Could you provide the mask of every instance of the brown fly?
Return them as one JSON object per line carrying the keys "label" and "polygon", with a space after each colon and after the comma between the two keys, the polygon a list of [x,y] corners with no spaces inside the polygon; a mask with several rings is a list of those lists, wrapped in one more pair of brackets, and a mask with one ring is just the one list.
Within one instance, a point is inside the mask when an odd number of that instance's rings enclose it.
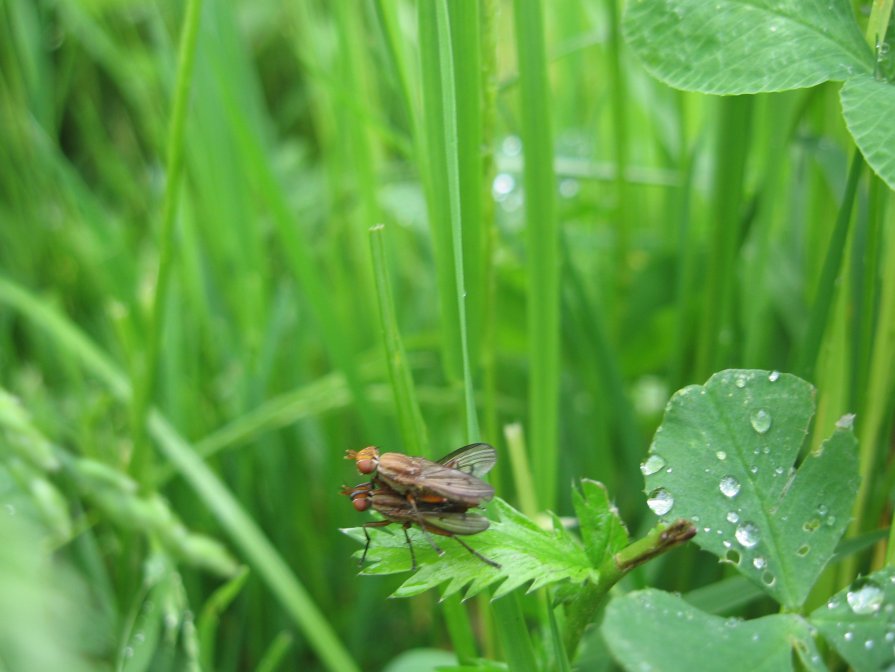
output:
{"label": "brown fly", "polygon": [[381,453],[376,446],[369,446],[359,451],[348,450],[345,457],[356,461],[360,474],[371,475],[374,484],[386,487],[405,496],[411,506],[421,503],[447,503],[472,508],[490,500],[494,494],[493,487],[480,479],[496,464],[496,450],[487,443],[475,443],[461,448],[435,461],[394,452]]}
{"label": "brown fly", "polygon": [[483,556],[456,535],[474,535],[489,528],[489,520],[481,514],[466,511],[468,507],[442,498],[438,501],[418,500],[412,504],[406,496],[380,484],[365,482],[352,487],[343,486],[341,493],[350,497],[356,510],[362,512],[371,508],[383,516],[383,520],[368,522],[363,525],[366,542],[360,563],[364,563],[371,541],[367,528],[383,527],[396,522],[402,526],[411,557],[412,564],[411,571],[416,569],[415,551],[407,531],[414,524],[418,525],[435,551],[441,556],[445,553],[434,541],[429,533],[452,537],[473,555],[490,566],[500,568],[499,564]]}

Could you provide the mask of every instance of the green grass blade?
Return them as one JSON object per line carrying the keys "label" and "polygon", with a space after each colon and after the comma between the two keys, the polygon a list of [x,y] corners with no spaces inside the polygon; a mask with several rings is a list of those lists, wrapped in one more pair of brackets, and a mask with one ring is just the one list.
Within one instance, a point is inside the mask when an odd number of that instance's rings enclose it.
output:
{"label": "green grass blade", "polygon": [[200,20],[201,0],[188,0],[180,41],[175,89],[167,146],[167,182],[164,199],[161,230],[159,236],[159,255],[157,277],[153,295],[145,354],[136,371],[132,404],[132,419],[134,442],[131,472],[143,484],[152,479],[149,446],[146,441],[145,425],[154,392],[167,300],[168,288],[174,264],[174,228],[180,193],[187,108],[191,87]]}
{"label": "green grass blade", "polygon": [[830,310],[833,304],[832,298],[835,293],[835,284],[840,272],[848,235],[858,182],[864,163],[860,153],[855,152],[850,167],[848,181],[833,233],[828,246],[821,275],[814,296],[809,323],[802,344],[799,362],[797,370],[806,379],[812,378],[826,327]]}
{"label": "green grass blade", "polygon": [[385,228],[381,225],[370,228],[370,240],[377,300],[379,311],[385,355],[403,442],[404,452],[414,455],[429,455],[425,426],[416,395],[413,379],[399,331],[394,301],[389,277],[385,246]]}
{"label": "green grass blade", "polygon": [[[746,162],[750,148],[749,139],[753,102],[748,96],[724,98],[718,101],[721,117],[717,130],[715,153],[716,176],[713,187],[713,206],[711,224],[711,237],[707,275],[703,284],[706,288],[698,342],[695,380],[707,378],[711,373],[731,363],[730,339],[725,336],[733,331],[736,272],[736,257],[744,224],[743,194]],[[738,138],[737,142],[730,142],[730,138]]]}
{"label": "green grass blade", "polygon": [[[223,483],[195,453],[158,412],[150,412],[147,421],[148,430],[158,444],[160,450],[174,465],[215,517],[255,570],[265,581],[271,591],[304,634],[321,659],[330,669],[350,671],[358,668],[302,585],[272,544]],[[88,371],[99,378],[122,403],[129,403],[131,391],[126,378],[106,356],[70,322],[27,292],[0,277],[0,301],[18,311],[45,331],[58,348],[65,350]]]}
{"label": "green grass blade", "polygon": [[514,0],[514,11],[521,105],[521,132],[525,161],[524,168],[525,212],[528,266],[527,270],[529,395],[530,441],[533,469],[540,481],[539,502],[542,508],[552,508],[555,500],[558,454],[558,409],[560,350],[559,338],[560,320],[558,223],[555,208],[555,183],[552,130],[550,110],[551,93],[547,76],[547,60],[544,41],[543,10],[540,0]]}

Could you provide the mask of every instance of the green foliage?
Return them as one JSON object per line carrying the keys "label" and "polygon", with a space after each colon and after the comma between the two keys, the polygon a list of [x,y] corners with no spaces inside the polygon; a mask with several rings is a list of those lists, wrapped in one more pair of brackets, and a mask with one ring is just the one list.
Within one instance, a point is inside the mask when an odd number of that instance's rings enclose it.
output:
{"label": "green foliage", "polygon": [[873,72],[873,56],[856,25],[849,0],[810,0],[799,2],[772,0],[717,0],[713,3],[694,0],[635,0],[628,4],[624,25],[627,39],[653,75],[678,88],[714,94],[734,95],[809,87],[828,81],[841,81],[855,75]]}
{"label": "green foliage", "polygon": [[728,95],[788,90],[809,87],[828,81],[845,81],[841,94],[842,108],[849,130],[867,162],[890,187],[895,189],[895,138],[890,124],[879,124],[881,111],[891,109],[895,98],[895,85],[874,77],[875,57],[860,32],[848,0],[813,0],[802,2],[727,0],[704,2],[700,0],[635,0],[629,3],[624,23],[628,40],[653,75],[672,86],[686,90]]}
{"label": "green foliage", "polygon": [[[895,390],[895,208],[892,207],[893,14],[890,0],[869,3],[869,17],[847,1],[372,0],[369,3],[4,0],[0,11],[0,659],[10,672],[35,669],[383,669],[403,651],[453,650],[441,658],[460,669],[608,669],[625,663],[594,626],[619,592],[654,587],[679,592],[713,628],[713,614],[770,619],[801,642],[804,622],[820,632],[826,664],[877,664],[889,631],[888,598],[874,614],[807,612],[841,587],[895,562],[895,540],[885,552],[895,471],[890,446]],[[791,371],[816,384],[816,415],[792,411],[792,437],[768,447],[775,466],[799,468],[749,489],[745,479],[732,506],[746,505],[766,546],[744,550],[703,470],[719,462],[676,457],[666,486],[676,499],[667,523],[656,524],[645,504],[638,465],[673,391],[727,368]],[[448,557],[438,559],[415,530],[421,573],[371,579],[356,575],[355,542],[338,529],[364,520],[338,492],[353,479],[343,451],[371,444],[433,457],[474,440],[494,443],[500,457],[489,477],[499,497],[492,530],[463,538],[488,557],[507,555],[500,573],[470,555],[454,539],[436,538]],[[373,529],[372,570],[410,566],[402,531]],[[854,413],[860,479],[852,511],[844,484],[855,484],[850,431],[832,429],[845,413]],[[691,547],[665,554],[693,530],[674,516],[685,504],[701,518]],[[697,421],[714,440],[741,439],[706,412]],[[432,590],[406,600],[385,598],[409,578],[409,593],[430,587],[453,592],[438,604]],[[775,385],[806,395],[807,386],[782,375]],[[771,515],[774,506],[803,519],[803,528]],[[786,419],[772,408],[769,437]],[[829,558],[846,519],[851,529]]]}
{"label": "green foliage", "polygon": [[842,111],[847,127],[868,163],[886,182],[891,188],[895,188],[895,131],[892,124],[880,123],[880,115],[884,115],[886,110],[895,109],[895,84],[867,75],[847,78],[840,92]]}
{"label": "green foliage", "polygon": [[[420,531],[414,530],[409,533],[417,556],[418,571],[396,590],[392,597],[410,597],[447,583],[442,592],[442,600],[463,590],[465,600],[490,587],[495,587],[491,594],[492,599],[497,599],[528,583],[528,593],[555,584],[600,583],[599,568],[628,543],[627,531],[610,501],[605,487],[597,482],[585,480],[573,495],[583,544],[573,537],[556,517],[552,517],[552,529],[544,529],[498,497],[488,508],[498,516],[486,531],[471,537],[469,542],[479,553],[501,565],[500,569],[489,566],[457,544],[438,536],[433,537],[446,554],[438,556]],[[363,574],[382,575],[407,571],[410,567],[409,551],[399,525],[369,530],[372,542],[366,558],[370,565],[363,570]],[[342,530],[361,543],[366,543],[362,528]],[[573,594],[575,589],[563,584],[558,594]]]}
{"label": "green foliage", "polygon": [[[519,587],[530,583],[529,592],[557,582],[570,581],[579,583],[589,580],[596,581],[598,576],[582,546],[554,518],[552,531],[543,529],[497,497],[489,507],[498,516],[488,530],[469,538],[469,544],[483,555],[501,565],[499,570],[485,564],[455,542],[435,537],[446,555],[439,557],[419,532],[411,532],[411,539],[417,554],[418,571],[401,585],[395,593],[394,597],[409,597],[446,583],[442,597],[447,597],[464,589],[464,598],[472,597],[491,585],[499,583],[493,594],[494,600]],[[410,558],[403,532],[397,527],[370,531],[373,539],[367,558],[373,564],[363,571],[367,574],[388,574],[409,570]],[[347,532],[360,541],[364,540],[362,529],[355,528]]]}
{"label": "green foliage", "polygon": [[796,472],[794,464],[804,443],[813,413],[815,392],[811,386],[795,376],[766,371],[730,370],[716,374],[703,386],[690,386],[677,393],[670,401],[643,468],[652,509],[664,519],[686,518],[698,526],[695,542],[736,568],[791,610],[801,606],[847,526],[858,483],[855,440],[850,425],[840,428],[817,450],[807,455]]}
{"label": "green foliage", "polygon": [[[696,543],[728,563],[793,612],[805,609],[805,602],[845,530],[858,485],[852,417],[843,418],[830,438],[804,456],[797,470],[794,466],[814,412],[814,388],[795,376],[759,370],[728,370],[714,375],[704,386],[690,386],[673,395],[643,467],[652,509],[666,519],[682,517],[698,523]],[[889,569],[859,581],[805,618],[795,614],[773,615],[747,621],[725,619],[705,613],[681,598],[652,590],[640,591],[611,602],[601,630],[611,651],[629,670],[646,666],[669,670],[688,670],[708,657],[729,669],[791,669],[794,649],[807,670],[825,669],[812,637],[815,627],[855,669],[881,669],[895,657],[885,637],[895,631],[895,607],[885,608],[895,597]]]}
{"label": "green foliage", "polygon": [[852,585],[836,594],[811,614],[810,621],[851,667],[856,670],[884,670],[895,664],[895,651],[892,644],[895,637],[895,570],[888,567],[854,581]]}
{"label": "green foliage", "polygon": [[613,601],[607,609],[602,631],[609,648],[618,661],[627,669],[683,670],[706,669],[706,665],[736,672],[793,670],[793,649],[807,670],[824,670],[814,644],[808,624],[799,616],[786,614],[772,615],[748,621],[715,616],[699,611],[677,596],[654,590],[643,590]]}
{"label": "green foliage", "polygon": [[728,670],[791,670],[794,651],[806,670],[827,670],[816,647],[814,632],[818,631],[854,670],[884,670],[895,662],[892,640],[895,629],[895,572],[888,568],[860,579],[834,596],[806,618],[795,614],[775,614],[747,621],[710,615],[696,608],[680,597],[654,590],[638,591],[613,601],[607,609],[602,631],[613,654],[627,669],[687,670],[701,668],[708,659]]}

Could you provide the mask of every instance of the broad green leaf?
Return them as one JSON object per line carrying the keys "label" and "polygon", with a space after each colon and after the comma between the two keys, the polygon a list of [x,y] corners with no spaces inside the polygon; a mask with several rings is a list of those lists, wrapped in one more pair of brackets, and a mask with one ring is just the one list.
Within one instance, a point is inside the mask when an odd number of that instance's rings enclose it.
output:
{"label": "broad green leaf", "polygon": [[811,614],[810,620],[849,665],[856,670],[878,670],[891,669],[895,662],[895,568],[886,568],[861,579],[837,594]]}
{"label": "broad green leaf", "polygon": [[628,544],[628,533],[615,508],[610,501],[607,489],[602,483],[586,479],[581,481],[581,491],[573,490],[573,502],[579,521],[579,528],[586,551],[593,566],[600,566],[607,554],[615,553]]}
{"label": "broad green leaf", "polygon": [[838,81],[873,70],[873,57],[860,32],[847,0],[630,0],[622,23],[629,43],[655,77],[676,88],[715,94],[739,94],[778,91],[809,87],[829,80]]}
{"label": "broad green leaf", "polygon": [[895,124],[892,123],[891,114],[895,107],[895,84],[878,80],[868,74],[847,80],[839,93],[844,117],[848,128],[862,154],[869,165],[891,189],[895,189]]}
{"label": "broad green leaf", "polygon": [[789,609],[799,607],[831,556],[848,523],[858,483],[854,436],[850,428],[838,428],[817,452],[806,457],[796,473],[794,466],[814,411],[814,390],[809,384],[792,375],[752,370],[729,370],[714,375],[704,386],[690,386],[673,395],[643,467],[651,509],[665,520],[690,519],[698,528],[694,542],[733,565]]}
{"label": "broad green leaf", "polygon": [[[588,579],[596,581],[598,573],[591,565],[582,546],[560,526],[545,531],[498,497],[490,506],[499,517],[486,532],[462,538],[478,552],[501,565],[499,570],[486,564],[463,548],[454,540],[439,536],[433,538],[446,553],[439,557],[418,529],[409,530],[416,555],[418,570],[398,588],[392,597],[409,597],[446,583],[444,598],[465,588],[465,599],[474,596],[492,584],[500,583],[492,596],[496,599],[531,581],[529,591],[560,581],[582,582]],[[410,555],[400,525],[368,530],[372,540],[363,573],[372,575],[389,574],[410,570]],[[343,531],[364,544],[363,528],[352,528]]]}
{"label": "broad green leaf", "polygon": [[805,667],[810,670],[824,670],[812,640],[808,623],[800,616],[777,614],[749,621],[712,616],[700,611],[679,597],[660,591],[651,589],[632,593],[613,600],[607,608],[602,628],[604,639],[615,659],[627,670],[677,671],[688,672],[695,670],[716,669],[728,672],[777,672],[792,669],[793,647],[798,652]]}
{"label": "broad green leaf", "polygon": [[457,655],[445,650],[430,648],[418,648],[405,651],[392,660],[383,668],[383,672],[430,672],[456,666],[457,662]]}

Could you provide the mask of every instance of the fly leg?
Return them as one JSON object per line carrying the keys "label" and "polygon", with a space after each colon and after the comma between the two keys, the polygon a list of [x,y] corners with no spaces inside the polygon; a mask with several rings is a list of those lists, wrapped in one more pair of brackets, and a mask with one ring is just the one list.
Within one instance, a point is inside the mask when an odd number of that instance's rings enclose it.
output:
{"label": "fly leg", "polygon": [[487,558],[478,552],[466,543],[460,538],[456,536],[452,537],[465,548],[473,555],[482,561],[491,566],[497,569],[501,569],[501,565],[498,563]]}
{"label": "fly leg", "polygon": [[410,571],[413,572],[416,570],[416,565],[415,554],[411,540],[407,531],[411,524],[406,522],[403,526],[404,535],[410,552],[412,565]]}
{"label": "fly leg", "polygon": [[435,551],[439,556],[443,556],[445,552],[434,541],[426,528],[426,524],[419,512],[418,507],[417,509],[415,498],[411,495],[407,493],[406,498],[410,504],[417,523],[422,531],[425,537]]}
{"label": "fly leg", "polygon": [[[391,521],[384,520],[382,521],[375,521],[364,523],[362,526],[366,541],[365,547],[359,565],[363,566],[371,542],[371,538],[367,530],[368,527],[383,527],[391,524]],[[406,529],[405,534],[406,536]]]}

